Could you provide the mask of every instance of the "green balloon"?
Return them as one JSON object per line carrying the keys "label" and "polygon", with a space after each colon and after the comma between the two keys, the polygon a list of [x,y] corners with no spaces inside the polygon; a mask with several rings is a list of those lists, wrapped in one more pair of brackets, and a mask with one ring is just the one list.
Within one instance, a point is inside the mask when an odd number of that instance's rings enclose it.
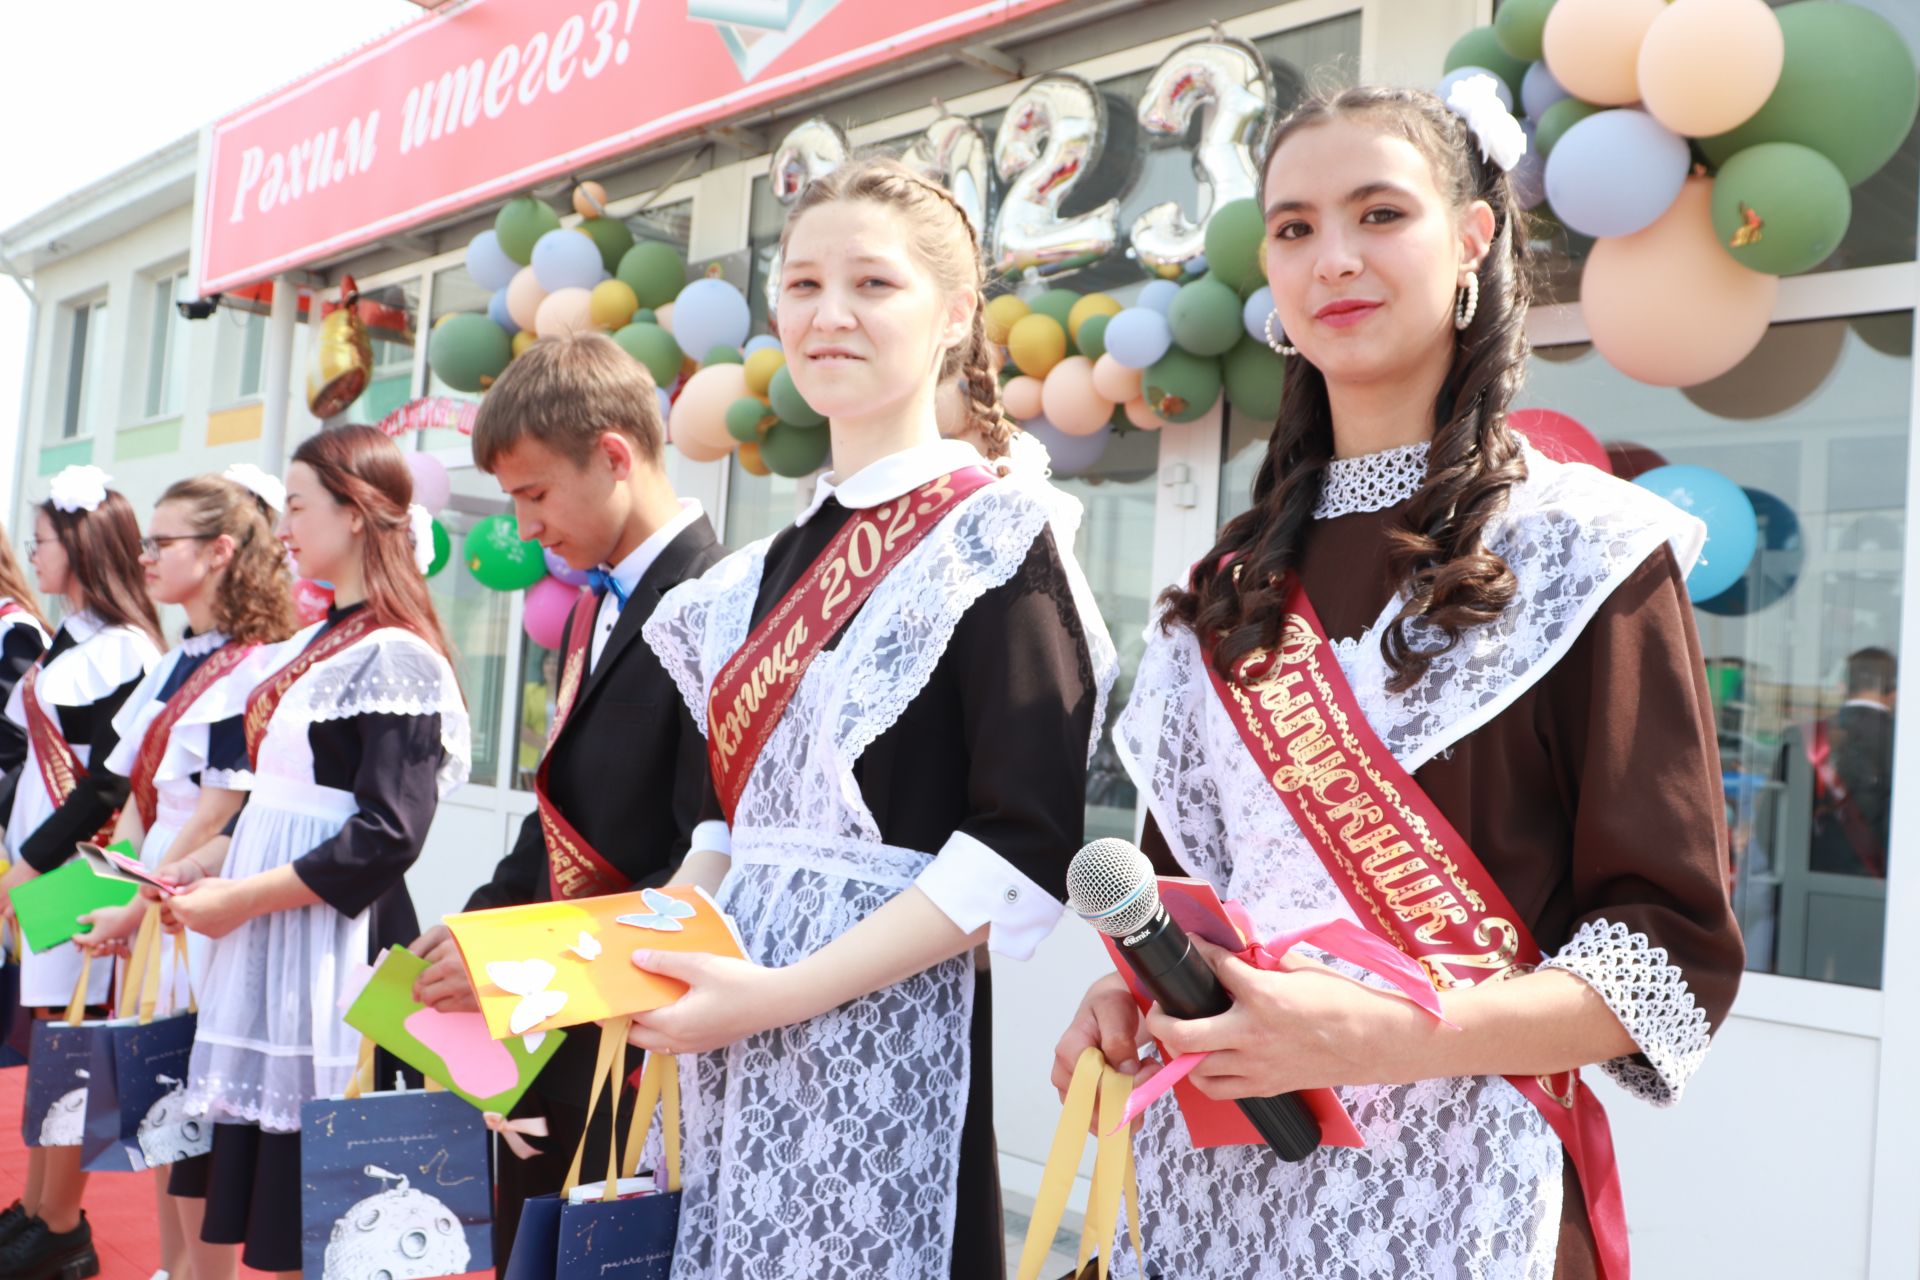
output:
{"label": "green balloon", "polygon": [[786,421],[771,426],[760,445],[762,461],[774,474],[789,478],[798,478],[812,473],[825,464],[830,453],[831,433],[796,426]]}
{"label": "green balloon", "polygon": [[1803,0],[1776,10],[1786,45],[1780,80],[1756,115],[1731,132],[1701,140],[1704,151],[1716,164],[1725,164],[1738,153],[1761,142],[1792,142],[1814,149],[1834,163],[1850,187],[1859,184],[1886,164],[1902,145],[1920,109],[1920,87],[1913,58],[1902,35],[1888,20],[1859,5]]}
{"label": "green balloon", "polygon": [[1030,301],[1031,312],[1052,316],[1070,335],[1069,319],[1073,306],[1080,300],[1082,295],[1074,291],[1063,289],[1049,289]]}
{"label": "green balloon", "polygon": [[768,405],[757,398],[749,396],[736,400],[726,411],[725,420],[728,431],[735,439],[743,443],[754,443],[760,439],[759,425],[770,413]]}
{"label": "green balloon", "polygon": [[1111,320],[1111,316],[1095,315],[1082,320],[1077,345],[1079,352],[1090,360],[1098,360],[1105,352],[1104,334]]}
{"label": "green balloon", "polygon": [[1245,337],[1223,360],[1224,386],[1228,401],[1237,412],[1261,422],[1270,423],[1278,420],[1284,374],[1284,360],[1263,343],[1250,337]]}
{"label": "green balloon", "polygon": [[536,541],[521,541],[514,516],[505,514],[497,514],[482,518],[468,533],[463,544],[463,555],[468,568],[477,581],[495,591],[515,591],[530,587],[547,574],[541,547]]}
{"label": "green balloon", "polygon": [[1248,198],[1228,202],[1215,211],[1207,223],[1204,235],[1205,255],[1210,272],[1240,293],[1249,293],[1265,281],[1261,256],[1265,223],[1256,200]]}
{"label": "green balloon", "polygon": [[1234,288],[1209,272],[1209,275],[1182,287],[1172,301],[1168,316],[1176,346],[1198,356],[1217,357],[1232,349],[1244,334],[1241,300]]}
{"label": "green balloon", "polygon": [[1554,103],[1543,112],[1536,126],[1534,141],[1543,159],[1549,156],[1554,146],[1573,125],[1600,111],[1600,107],[1572,98],[1567,98]]}
{"label": "green balloon", "polygon": [[1170,422],[1191,422],[1207,414],[1218,401],[1222,387],[1222,371],[1219,359],[1193,354],[1176,346],[1147,370],[1143,383],[1144,395],[1151,409]]}
{"label": "green balloon", "polygon": [[[1712,187],[1712,214],[1717,237],[1737,261],[1755,271],[1780,276],[1797,274],[1817,266],[1836,250],[1849,225],[1852,199],[1846,180],[1834,163],[1814,149],[1791,142],[1760,143],[1736,154],[1721,167]],[[1756,235],[1749,228],[1749,213],[1760,222]]]}
{"label": "green balloon", "polygon": [[496,215],[495,228],[499,245],[508,257],[524,266],[530,264],[533,246],[541,236],[561,226],[558,214],[542,200],[529,196],[524,196],[508,201]]}
{"label": "green balloon", "polygon": [[[817,428],[827,421],[809,406],[794,385],[789,367],[783,365],[772,377],[769,386],[769,401],[774,412],[782,422],[803,429]],[[805,471],[781,474],[807,474]]]}
{"label": "green balloon", "polygon": [[1516,57],[1505,50],[1499,42],[1491,25],[1472,29],[1455,41],[1447,53],[1443,66],[1443,73],[1449,73],[1464,66],[1479,67],[1491,72],[1506,84],[1515,103],[1519,103],[1521,85],[1528,67],[1528,60]]}
{"label": "green balloon", "polygon": [[658,323],[655,310],[647,307],[641,307],[636,310],[631,318],[630,323]]}
{"label": "green balloon", "polygon": [[436,516],[432,521],[433,557],[426,575],[432,577],[441,572],[450,561],[452,552],[450,533]]}
{"label": "green balloon", "polygon": [[684,356],[674,337],[658,324],[642,323],[625,326],[613,335],[615,342],[646,367],[658,387],[669,387],[679,376]]}
{"label": "green balloon", "polygon": [[703,366],[725,363],[736,364],[744,364],[744,358],[739,348],[723,345],[717,345],[709,350],[701,362]]}
{"label": "green balloon", "polygon": [[673,301],[687,283],[685,262],[673,247],[660,241],[644,240],[636,243],[622,256],[615,271],[615,276],[632,287],[641,307],[657,308]]}
{"label": "green balloon", "polygon": [[601,253],[603,264],[608,272],[615,272],[627,251],[633,246],[634,240],[631,232],[622,220],[615,218],[606,217],[585,219],[577,227],[592,240]]}
{"label": "green balloon", "polygon": [[1493,31],[1495,40],[1503,52],[1524,62],[1539,61],[1543,55],[1542,37],[1545,23],[1555,0],[1504,0],[1494,18]]}
{"label": "green balloon", "polygon": [[512,357],[511,339],[504,329],[487,316],[473,313],[455,313],[447,317],[431,330],[429,341],[429,359],[432,370],[441,381],[459,391],[473,393],[483,391],[503,372]]}

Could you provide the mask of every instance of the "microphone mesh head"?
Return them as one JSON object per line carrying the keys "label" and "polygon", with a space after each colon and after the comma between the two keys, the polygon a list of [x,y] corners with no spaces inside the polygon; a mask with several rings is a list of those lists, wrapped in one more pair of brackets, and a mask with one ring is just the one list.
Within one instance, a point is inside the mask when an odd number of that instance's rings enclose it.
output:
{"label": "microphone mesh head", "polygon": [[1106,837],[1085,845],[1073,858],[1067,872],[1068,903],[1075,912],[1109,937],[1123,937],[1137,930],[1153,916],[1159,905],[1157,883],[1150,859],[1129,842]]}

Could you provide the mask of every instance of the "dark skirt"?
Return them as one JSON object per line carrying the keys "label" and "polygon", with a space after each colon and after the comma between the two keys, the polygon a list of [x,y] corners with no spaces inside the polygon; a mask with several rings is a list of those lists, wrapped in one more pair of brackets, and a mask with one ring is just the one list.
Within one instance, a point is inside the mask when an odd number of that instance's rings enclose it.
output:
{"label": "dark skirt", "polygon": [[244,1265],[255,1270],[275,1272],[301,1271],[302,1265],[300,1134],[265,1133],[251,1124],[215,1124],[212,1150],[206,1155],[174,1164],[168,1179],[169,1194],[207,1200],[201,1239],[210,1244],[241,1245]]}

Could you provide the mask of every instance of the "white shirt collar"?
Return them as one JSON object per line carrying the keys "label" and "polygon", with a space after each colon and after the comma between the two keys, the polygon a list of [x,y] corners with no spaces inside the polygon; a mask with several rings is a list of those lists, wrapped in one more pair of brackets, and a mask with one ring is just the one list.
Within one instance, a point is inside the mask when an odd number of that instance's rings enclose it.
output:
{"label": "white shirt collar", "polygon": [[1843,702],[1842,707],[1860,707],[1867,708],[1884,713],[1891,714],[1888,708],[1878,701],[1865,698],[1853,698]]}
{"label": "white shirt collar", "polygon": [[984,465],[980,453],[964,440],[940,439],[891,454],[874,462],[842,481],[830,474],[819,478],[811,504],[794,522],[804,526],[829,498],[837,499],[842,506],[856,510],[871,508],[896,499],[943,475],[968,467]]}
{"label": "white shirt collar", "polygon": [[227,643],[228,637],[216,628],[203,634],[186,636],[178,647],[183,655],[189,657],[203,656],[212,652]]}
{"label": "white shirt collar", "polygon": [[687,528],[704,514],[700,502],[692,499],[680,499],[680,514],[647,538],[618,564],[611,569],[611,574],[624,592],[631,594],[640,580],[667,546]]}

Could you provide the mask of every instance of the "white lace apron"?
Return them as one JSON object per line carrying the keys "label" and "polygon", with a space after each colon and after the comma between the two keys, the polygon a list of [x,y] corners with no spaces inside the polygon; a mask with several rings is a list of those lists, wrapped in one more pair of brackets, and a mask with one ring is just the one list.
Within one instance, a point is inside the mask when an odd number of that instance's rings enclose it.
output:
{"label": "white lace apron", "polygon": [[[186,1113],[224,1123],[248,1123],[270,1132],[298,1132],[303,1102],[340,1093],[353,1072],[360,1041],[338,1006],[353,968],[366,962],[371,909],[351,917],[323,903],[253,917],[222,938],[212,940],[187,1086]],[[467,776],[468,722],[453,673],[443,658],[410,632],[384,627],[311,667],[278,704],[258,751],[249,799],[234,833],[223,876],[234,881],[288,865],[338,833],[358,808],[353,792],[316,784],[308,729],[316,722],[365,714],[440,715],[444,761],[439,772],[442,797]],[[317,628],[307,629],[279,648],[274,669],[297,656]]]}
{"label": "white lace apron", "polygon": [[[975,983],[971,955],[956,958],[806,1022],[775,1029],[691,1060],[684,1101],[683,1200],[672,1280],[930,1279],[950,1272],[960,1137],[971,1069],[967,1044]],[[732,864],[716,900],[738,922],[749,958],[766,965],[786,965],[820,949],[912,884],[934,855],[884,844],[852,771],[858,757],[922,691],[963,614],[986,591],[1012,579],[1048,516],[1029,486],[1007,479],[967,498],[888,575],[833,647],[817,656],[753,769],[732,824]],[[644,631],[705,732],[708,683],[746,638],[770,538],[748,548],[666,595]]]}
{"label": "white lace apron", "polygon": [[[1173,1104],[1152,1107],[1136,1142],[1149,1271],[1171,1280],[1234,1280],[1509,1277],[1552,1280],[1562,1210],[1562,1146],[1534,1105],[1500,1077],[1459,1077],[1337,1091],[1367,1144],[1363,1150],[1324,1148],[1293,1165],[1254,1145],[1194,1150]],[[1493,623],[1471,629],[1411,691],[1390,695],[1378,639],[1400,605],[1394,600],[1357,645],[1339,645],[1337,657],[1369,721],[1409,773],[1500,713],[1562,658],[1612,590],[1664,541],[1685,569],[1700,552],[1700,526],[1644,490],[1528,452],[1530,479],[1516,489],[1486,538],[1519,577],[1518,603]],[[1153,623],[1132,696],[1115,729],[1116,747],[1182,865],[1244,903],[1263,937],[1352,910],[1247,750],[1208,682],[1198,641],[1184,628],[1165,634]],[[1585,973],[1654,1060],[1673,1032],[1637,1013],[1635,990]],[[1334,967],[1377,986],[1382,982],[1336,961]],[[1435,642],[1416,625],[1412,643],[1425,649]],[[1587,947],[1585,928],[1560,955]],[[1121,1252],[1121,1274],[1132,1274],[1130,1253]],[[1606,1064],[1618,1076],[1631,1064]]]}

